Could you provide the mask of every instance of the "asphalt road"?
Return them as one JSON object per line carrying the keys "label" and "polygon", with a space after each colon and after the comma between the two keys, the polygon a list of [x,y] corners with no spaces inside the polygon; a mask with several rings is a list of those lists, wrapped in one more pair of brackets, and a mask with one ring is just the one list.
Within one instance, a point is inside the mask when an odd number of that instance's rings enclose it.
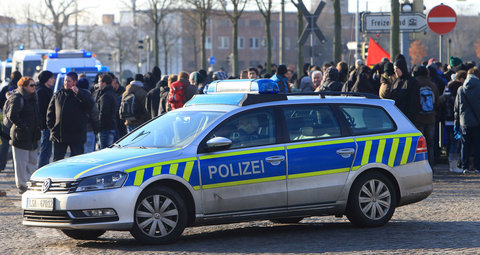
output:
{"label": "asphalt road", "polygon": [[13,171],[10,164],[7,169],[0,173],[0,190],[7,190],[7,197],[0,197],[0,254],[132,254],[216,254],[246,253],[251,254],[276,254],[280,253],[301,254],[323,253],[332,254],[449,254],[480,254],[480,175],[461,175],[448,173],[445,165],[435,166],[434,191],[430,197],[418,203],[398,208],[390,222],[383,227],[366,229],[356,228],[345,218],[319,217],[306,218],[298,224],[286,225],[272,223],[268,221],[259,221],[236,224],[188,228],[177,243],[163,246],[145,246],[138,243],[126,232],[117,232],[109,231],[96,241],[79,241],[68,238],[56,229],[28,228],[21,225],[22,215],[20,205],[21,198],[15,188]]}

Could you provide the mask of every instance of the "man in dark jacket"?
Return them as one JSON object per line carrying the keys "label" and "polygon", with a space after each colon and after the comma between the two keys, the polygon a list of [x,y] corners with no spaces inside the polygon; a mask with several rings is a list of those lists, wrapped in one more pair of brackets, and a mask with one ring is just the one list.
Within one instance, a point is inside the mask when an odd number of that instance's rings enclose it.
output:
{"label": "man in dark jacket", "polygon": [[45,70],[40,73],[38,77],[39,81],[37,84],[36,90],[38,106],[40,114],[41,139],[40,152],[38,162],[38,168],[48,164],[52,153],[52,143],[50,140],[50,132],[46,124],[46,115],[48,106],[53,95],[53,87],[55,83],[55,78],[52,72]]}
{"label": "man in dark jacket", "polygon": [[145,107],[151,118],[158,116],[158,113],[160,101],[160,92],[163,86],[164,87],[168,87],[168,76],[165,76],[163,79],[158,82],[157,81],[156,87],[148,92],[146,98],[145,103]]}
{"label": "man in dark jacket", "polygon": [[343,83],[339,82],[339,74],[338,70],[334,66],[330,67],[325,71],[325,75],[323,84],[321,86],[320,91],[341,91],[343,86]]}
{"label": "man in dark jacket", "polygon": [[399,54],[396,59],[394,65],[394,71],[397,78],[392,86],[392,90],[390,94],[390,99],[393,99],[395,101],[395,105],[407,116],[412,123],[415,123],[416,117],[420,110],[420,94],[418,82],[409,74],[406,61],[403,55]]}
{"label": "man in dark jacket", "polygon": [[100,131],[98,135],[99,149],[105,148],[113,144],[116,132],[116,119],[115,119],[117,111],[117,99],[112,84],[113,78],[108,74],[101,74],[99,81],[99,87],[95,96],[95,100],[99,111],[99,115]]}
{"label": "man in dark jacket", "polygon": [[47,111],[47,126],[51,132],[51,140],[53,141],[54,157],[54,162],[64,158],[67,148],[70,146],[71,156],[79,155],[84,152],[84,145],[86,138],[88,115],[91,111],[94,104],[92,96],[85,89],[79,89],[76,85],[79,76],[74,72],[68,72],[65,78],[64,87],[53,96]]}

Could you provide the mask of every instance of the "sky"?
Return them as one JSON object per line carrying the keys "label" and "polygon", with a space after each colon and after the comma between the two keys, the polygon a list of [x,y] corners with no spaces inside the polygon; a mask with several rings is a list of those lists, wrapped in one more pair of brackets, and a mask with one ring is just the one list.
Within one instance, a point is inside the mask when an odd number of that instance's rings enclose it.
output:
{"label": "sky", "polygon": [[[115,14],[116,21],[118,21],[118,15],[120,10],[126,10],[128,5],[131,3],[131,0],[79,0],[79,9],[86,8],[87,17],[86,21],[90,24],[101,24],[101,18],[102,14]],[[478,15],[480,11],[480,0],[424,0],[424,4],[427,8],[427,12],[432,8],[441,3],[448,5],[454,9],[457,13],[457,15],[461,14],[466,15]],[[0,15],[8,15],[12,13],[25,13],[25,5],[30,4],[32,11],[39,7],[44,0],[0,0],[1,7],[0,10]],[[360,11],[365,11],[368,7],[368,11],[375,12],[388,12],[390,9],[390,0],[349,0],[349,12],[356,12],[356,3],[359,2],[359,7]],[[304,0],[306,6],[310,7],[310,0]],[[290,4],[290,0],[285,0],[286,3]],[[330,5],[330,0],[324,0]],[[253,4],[255,0],[249,0]],[[293,8],[286,8],[287,10],[291,10]],[[274,2],[279,2],[279,0],[274,0]],[[141,0],[137,0],[137,2],[142,2]]]}

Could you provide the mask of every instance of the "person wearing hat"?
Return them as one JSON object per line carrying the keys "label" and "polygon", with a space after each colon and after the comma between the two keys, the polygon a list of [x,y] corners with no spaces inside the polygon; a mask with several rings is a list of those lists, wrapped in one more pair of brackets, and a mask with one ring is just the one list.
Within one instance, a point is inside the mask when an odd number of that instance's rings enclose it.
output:
{"label": "person wearing hat", "polygon": [[460,70],[463,63],[461,59],[457,57],[450,56],[449,61],[448,70],[444,73],[444,77],[448,80],[446,81],[449,82],[451,81],[451,75],[455,73],[459,70]]}
{"label": "person wearing hat", "polygon": [[428,90],[431,90],[430,95],[433,95],[433,111],[429,112],[421,112],[417,116],[415,124],[418,130],[423,134],[426,139],[427,143],[428,156],[428,160],[431,166],[433,166],[435,162],[434,157],[435,152],[434,148],[435,134],[435,119],[438,108],[439,97],[439,93],[436,85],[432,83],[429,77],[429,71],[425,66],[421,65],[422,66],[416,66],[413,71],[413,75],[417,81],[419,85],[419,89],[422,91],[427,91],[427,93],[422,93],[426,96],[428,94]]}
{"label": "person wearing hat", "polygon": [[38,165],[37,163],[38,168],[48,164],[50,162],[50,158],[52,154],[52,143],[50,140],[50,131],[46,124],[46,119],[47,109],[51,99],[53,95],[53,87],[55,84],[55,77],[51,71],[45,70],[38,75],[38,81],[36,89],[37,99],[40,116],[41,137],[40,154],[39,152]]}
{"label": "person wearing hat", "polygon": [[394,100],[396,105],[408,118],[412,123],[415,123],[417,115],[420,110],[420,101],[419,86],[417,80],[409,75],[407,64],[405,58],[401,53],[395,58],[394,69],[396,79],[392,86],[392,89],[390,94],[390,98]]}
{"label": "person wearing hat", "polygon": [[392,86],[396,78],[395,76],[393,63],[389,62],[384,65],[383,75],[382,73],[380,80],[379,96],[382,98],[389,99],[392,88]]}

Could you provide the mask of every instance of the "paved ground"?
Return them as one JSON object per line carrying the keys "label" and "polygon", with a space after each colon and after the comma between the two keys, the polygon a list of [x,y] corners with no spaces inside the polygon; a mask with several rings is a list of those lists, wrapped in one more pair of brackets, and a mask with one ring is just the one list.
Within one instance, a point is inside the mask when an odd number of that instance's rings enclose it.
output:
{"label": "paved ground", "polygon": [[448,173],[445,165],[435,166],[434,185],[434,193],[424,201],[397,209],[390,223],[381,228],[363,229],[353,227],[345,218],[338,219],[333,217],[314,217],[305,219],[299,224],[289,225],[273,224],[268,221],[258,221],[246,223],[192,228],[187,229],[181,239],[175,244],[163,246],[144,246],[137,243],[128,232],[108,232],[97,241],[78,241],[70,239],[57,230],[37,228],[28,228],[21,225],[20,196],[14,187],[13,171],[11,167],[0,173],[0,190],[7,190],[7,197],[0,197],[0,254],[124,254],[128,253],[143,254],[163,253],[172,254],[224,254],[238,253],[259,254],[296,253],[359,254],[476,254],[480,253],[480,175],[460,175]]}

